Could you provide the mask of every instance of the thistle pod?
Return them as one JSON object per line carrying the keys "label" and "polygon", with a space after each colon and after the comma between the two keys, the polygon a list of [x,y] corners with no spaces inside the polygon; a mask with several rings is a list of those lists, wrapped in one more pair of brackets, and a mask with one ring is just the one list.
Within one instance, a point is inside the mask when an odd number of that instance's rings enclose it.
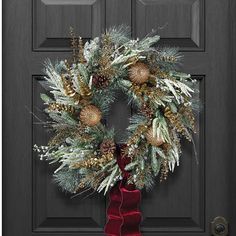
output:
{"label": "thistle pod", "polygon": [[129,79],[133,82],[137,84],[141,84],[145,83],[149,79],[150,73],[149,69],[147,65],[141,62],[137,62],[137,63],[130,67],[129,72]]}
{"label": "thistle pod", "polygon": [[152,128],[151,128],[146,132],[145,137],[146,138],[148,143],[152,145],[157,147],[162,145],[163,143],[164,145],[164,142],[162,138],[157,136],[154,136]]}
{"label": "thistle pod", "polygon": [[82,123],[88,126],[93,126],[97,125],[100,121],[102,117],[102,113],[101,112],[96,106],[92,105],[87,105],[81,110],[80,115],[79,117]]}

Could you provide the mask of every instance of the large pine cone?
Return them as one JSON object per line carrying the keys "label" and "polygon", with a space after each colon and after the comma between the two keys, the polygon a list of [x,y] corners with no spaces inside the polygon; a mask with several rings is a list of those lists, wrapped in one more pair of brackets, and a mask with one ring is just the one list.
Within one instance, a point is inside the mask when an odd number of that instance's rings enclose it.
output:
{"label": "large pine cone", "polygon": [[103,140],[103,141],[100,145],[100,149],[101,153],[105,155],[111,153],[113,154],[115,152],[116,148],[116,146],[113,140],[107,139],[108,140]]}
{"label": "large pine cone", "polygon": [[80,119],[82,123],[89,126],[93,126],[97,125],[100,121],[102,117],[102,113],[101,112],[96,106],[92,105],[87,105],[81,110],[80,115]]}

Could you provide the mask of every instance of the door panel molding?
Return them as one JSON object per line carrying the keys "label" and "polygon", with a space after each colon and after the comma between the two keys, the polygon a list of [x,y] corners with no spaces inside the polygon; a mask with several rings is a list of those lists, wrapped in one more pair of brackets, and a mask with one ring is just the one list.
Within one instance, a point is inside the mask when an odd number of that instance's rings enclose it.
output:
{"label": "door panel molding", "polygon": [[33,0],[33,30],[33,51],[68,51],[70,43],[69,31],[70,27],[74,28],[76,34],[81,36],[84,39],[89,39],[94,37],[100,35],[105,27],[105,0],[37,0]]}
{"label": "door panel molding", "polygon": [[205,51],[204,41],[205,43],[205,0],[136,0],[132,0],[133,5],[132,16],[133,14],[132,26],[134,37],[142,38],[153,30],[156,30],[161,37],[161,38],[158,44],[179,47],[183,51]]}
{"label": "door panel molding", "polygon": [[54,0],[33,0],[33,23],[32,27],[33,31],[33,51],[62,52],[70,50],[69,45],[70,45],[69,28],[71,26],[75,29],[76,33],[85,39],[90,39],[102,33],[105,29],[115,25],[125,24],[131,27],[132,36],[142,38],[153,30],[157,30],[161,37],[159,45],[165,45],[179,47],[183,51],[193,52],[205,50],[205,0],[121,0],[112,0],[108,1],[102,0]]}

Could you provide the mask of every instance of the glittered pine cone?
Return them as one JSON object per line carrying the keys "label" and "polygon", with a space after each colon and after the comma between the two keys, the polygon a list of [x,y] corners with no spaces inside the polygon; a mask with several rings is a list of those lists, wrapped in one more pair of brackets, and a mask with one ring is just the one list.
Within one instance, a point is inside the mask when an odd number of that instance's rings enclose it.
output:
{"label": "glittered pine cone", "polygon": [[103,140],[103,141],[100,145],[100,149],[101,153],[105,155],[109,153],[113,153],[112,154],[115,152],[116,148],[116,146],[113,140],[107,139],[108,140]]}
{"label": "glittered pine cone", "polygon": [[153,111],[152,110],[149,106],[145,105],[143,105],[140,110],[142,114],[144,114],[146,117],[151,119],[153,115]]}
{"label": "glittered pine cone", "polygon": [[147,65],[141,62],[137,62],[137,63],[131,66],[129,70],[129,79],[133,82],[137,84],[142,84],[146,82],[149,78],[150,73],[149,69]]}
{"label": "glittered pine cone", "polygon": [[146,133],[145,136],[147,140],[148,143],[152,145],[157,147],[162,145],[164,142],[162,138],[158,137],[154,137],[153,132],[151,127]]}
{"label": "glittered pine cone", "polygon": [[92,105],[87,105],[81,110],[80,115],[79,117],[82,123],[88,126],[93,126],[97,125],[100,121],[102,117],[102,113],[101,112],[96,106]]}
{"label": "glittered pine cone", "polygon": [[109,78],[105,77],[106,76],[97,75],[93,75],[92,79],[92,83],[96,88],[101,89],[105,88],[109,86]]}

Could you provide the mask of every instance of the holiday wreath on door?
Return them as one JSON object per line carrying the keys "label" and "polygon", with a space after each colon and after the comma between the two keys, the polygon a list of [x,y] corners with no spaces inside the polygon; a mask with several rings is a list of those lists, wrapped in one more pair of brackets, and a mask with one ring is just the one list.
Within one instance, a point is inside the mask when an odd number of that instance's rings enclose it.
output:
{"label": "holiday wreath on door", "polygon": [[[45,111],[51,119],[44,123],[55,133],[46,146],[34,146],[35,150],[39,153],[41,160],[47,160],[51,164],[56,163],[60,164],[53,174],[56,183],[64,190],[74,194],[88,189],[92,189],[105,194],[109,191],[111,200],[108,210],[108,222],[105,229],[106,235],[128,235],[135,232],[140,235],[138,226],[141,219],[141,215],[137,206],[140,200],[140,190],[144,188],[151,189],[158,175],[162,181],[167,179],[169,171],[173,172],[176,165],[178,166],[181,153],[181,136],[193,142],[192,134],[195,130],[193,94],[197,92],[194,85],[196,81],[188,74],[177,71],[182,58],[177,48],[163,47],[158,47],[159,36],[155,34],[148,35],[141,40],[137,39],[130,39],[129,32],[126,27],[118,27],[107,30],[102,36],[89,41],[84,44],[81,38],[76,38],[74,32],[71,31],[72,38],[71,43],[74,55],[69,59],[52,63],[49,59],[45,63],[46,79],[49,85],[51,96],[40,94],[46,106]],[[107,127],[105,123],[106,117],[115,98],[116,91],[121,89],[127,95],[128,99],[137,112],[130,119],[130,123],[127,129],[127,136],[122,145],[117,145],[114,138],[115,130]],[[113,201],[119,201],[116,207]],[[118,227],[114,227],[118,221]],[[127,212],[129,216],[126,220]]]}

